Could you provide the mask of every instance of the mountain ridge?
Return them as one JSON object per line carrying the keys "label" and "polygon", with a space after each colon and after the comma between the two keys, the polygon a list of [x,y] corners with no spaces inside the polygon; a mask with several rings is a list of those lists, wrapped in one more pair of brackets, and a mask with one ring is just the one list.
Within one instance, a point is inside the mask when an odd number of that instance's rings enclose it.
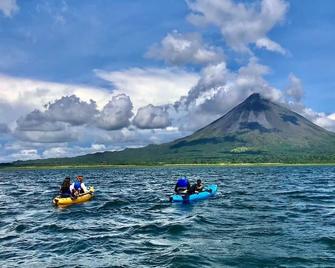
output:
{"label": "mountain ridge", "polygon": [[221,117],[190,135],[170,142],[157,145],[152,144],[141,148],[126,149],[122,151],[97,153],[69,158],[61,158],[21,161],[13,162],[14,165],[54,165],[101,164],[132,164],[183,163],[187,164],[202,163],[244,163],[283,162],[287,163],[322,162],[335,162],[335,134],[316,125],[299,114],[265,98],[258,93],[254,93],[241,103],[236,106]]}

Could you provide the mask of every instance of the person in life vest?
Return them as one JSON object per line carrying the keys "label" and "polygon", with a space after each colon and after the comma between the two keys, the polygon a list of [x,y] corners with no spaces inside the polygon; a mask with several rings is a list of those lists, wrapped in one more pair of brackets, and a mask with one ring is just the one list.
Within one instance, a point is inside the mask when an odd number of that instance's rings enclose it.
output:
{"label": "person in life vest", "polygon": [[185,194],[189,191],[190,187],[190,184],[187,178],[185,177],[183,177],[178,179],[174,189],[177,194]]}
{"label": "person in life vest", "polygon": [[190,194],[202,192],[204,188],[204,185],[200,179],[198,179],[196,183],[192,185],[189,191]]}
{"label": "person in life vest", "polygon": [[84,193],[88,192],[88,191],[84,183],[83,182],[83,176],[77,176],[77,181],[71,184],[70,189],[72,195],[77,196],[82,193]]}
{"label": "person in life vest", "polygon": [[70,177],[66,177],[63,182],[60,188],[60,195],[62,198],[71,197],[72,195],[72,193],[70,189],[71,184],[71,180]]}

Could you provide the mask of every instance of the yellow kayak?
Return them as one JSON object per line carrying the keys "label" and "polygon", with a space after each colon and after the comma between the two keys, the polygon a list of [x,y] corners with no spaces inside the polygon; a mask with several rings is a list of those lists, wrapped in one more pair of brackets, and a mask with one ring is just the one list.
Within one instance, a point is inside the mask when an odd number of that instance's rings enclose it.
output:
{"label": "yellow kayak", "polygon": [[77,198],[73,199],[69,197],[65,198],[61,198],[60,196],[55,197],[53,200],[53,204],[57,206],[66,206],[74,204],[77,204],[89,201],[93,197],[94,193],[94,187],[92,186],[90,186],[89,191],[85,193],[79,195]]}

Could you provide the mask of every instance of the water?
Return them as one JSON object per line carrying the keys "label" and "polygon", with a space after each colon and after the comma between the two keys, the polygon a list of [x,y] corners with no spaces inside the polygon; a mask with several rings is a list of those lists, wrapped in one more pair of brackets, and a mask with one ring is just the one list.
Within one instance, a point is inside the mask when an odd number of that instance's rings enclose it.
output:
{"label": "water", "polygon": [[[218,267],[334,267],[335,261],[335,167],[215,168],[145,168],[66,170],[16,171],[0,171],[0,267]],[[185,175],[193,181],[199,178],[204,179],[206,183],[217,183],[220,191],[215,198],[188,205],[171,204],[166,201],[173,188],[174,180],[180,175]],[[72,177],[79,174],[85,175],[87,185],[95,185],[96,195],[92,201],[63,209],[53,207],[51,201],[64,177],[68,175]]]}

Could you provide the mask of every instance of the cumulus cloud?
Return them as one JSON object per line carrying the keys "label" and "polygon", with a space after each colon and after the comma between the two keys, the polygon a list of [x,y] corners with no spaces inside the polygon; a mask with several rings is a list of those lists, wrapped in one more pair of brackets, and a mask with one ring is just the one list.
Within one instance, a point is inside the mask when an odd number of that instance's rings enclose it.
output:
{"label": "cumulus cloud", "polygon": [[82,125],[89,122],[94,116],[98,113],[97,108],[95,101],[91,100],[89,102],[81,101],[75,94],[70,96],[65,96],[58,100],[53,103],[49,104],[46,113],[45,111],[47,117],[54,121],[66,122],[72,125]]}
{"label": "cumulus cloud", "polygon": [[129,96],[124,94],[120,94],[113,97],[111,101],[106,104],[96,119],[96,126],[103,129],[108,130],[115,130],[120,129],[124,127],[127,127],[130,123],[129,119],[133,116],[132,110],[133,106]]}
{"label": "cumulus cloud", "polygon": [[16,0],[1,0],[0,3],[0,10],[4,15],[6,17],[10,17],[19,9],[17,5]]}
{"label": "cumulus cloud", "polygon": [[156,107],[152,105],[148,105],[139,109],[138,110],[133,122],[134,125],[141,129],[148,129],[165,128],[171,124],[170,120],[169,119],[169,114],[165,111],[163,107]]}
{"label": "cumulus cloud", "polygon": [[61,131],[65,129],[67,122],[69,125],[76,126],[86,124],[91,122],[94,117],[98,112],[95,101],[90,101],[89,103],[82,101],[74,95],[70,96],[65,96],[53,102],[46,105],[46,110],[42,112],[39,110],[35,110],[31,112],[24,116],[20,117],[17,121],[17,130],[20,131]]}
{"label": "cumulus cloud", "polygon": [[209,64],[207,63],[222,61],[224,57],[222,50],[216,47],[212,47],[205,44],[204,43],[200,34],[196,33],[192,33],[182,34],[176,31],[167,34],[160,43],[152,46],[149,50],[146,55],[151,58],[163,60],[167,63],[172,64],[178,65],[182,65],[190,63],[193,64]]}
{"label": "cumulus cloud", "polygon": [[300,102],[304,94],[304,91],[302,83],[300,79],[293,74],[291,73],[289,76],[289,83],[285,90],[286,95],[290,98],[295,102]]}
{"label": "cumulus cloud", "polygon": [[132,109],[132,104],[130,98],[124,94],[121,94],[113,97],[111,101],[106,104],[101,111],[98,110],[94,101],[86,102],[81,100],[75,95],[69,96],[65,96],[45,106],[45,111],[35,110],[19,118],[16,123],[15,137],[21,140],[39,143],[48,143],[71,142],[80,139],[81,135],[78,126],[82,126],[86,128],[94,126],[106,130],[115,130],[127,127],[130,123],[129,119],[133,116]]}
{"label": "cumulus cloud", "polygon": [[160,68],[132,68],[124,70],[110,72],[99,70],[95,71],[97,76],[112,83],[116,89],[115,94],[123,93],[130,96],[135,110],[148,104],[157,105],[162,105],[172,103],[178,100],[182,95],[186,95],[190,88],[196,84],[198,79],[198,75],[194,73],[184,71],[180,69],[174,68],[158,69]]}
{"label": "cumulus cloud", "polygon": [[213,25],[219,27],[224,38],[228,45],[236,51],[243,52],[248,52],[249,50],[248,46],[253,43],[258,47],[284,54],[285,50],[278,44],[267,37],[267,33],[277,24],[283,20],[288,8],[288,4],[283,0],[263,0],[258,4],[253,4],[235,3],[231,0],[189,0],[187,3],[192,12],[188,17],[189,21],[195,25],[200,26]]}
{"label": "cumulus cloud", "polygon": [[84,101],[89,102],[93,95],[98,108],[102,108],[108,101],[112,97],[112,93],[106,89],[102,88],[90,87],[73,84],[66,84],[37,80],[16,77],[0,74],[0,103],[6,103],[16,109],[16,114],[22,115],[21,111],[23,106],[25,113],[27,110],[42,109],[44,105],[62,97],[65,96],[75,95]]}
{"label": "cumulus cloud", "polygon": [[55,122],[48,117],[47,114],[42,112],[38,110],[35,110],[23,117],[20,117],[17,121],[17,130],[22,131],[60,131],[64,129],[66,125],[59,123],[61,122]]}

